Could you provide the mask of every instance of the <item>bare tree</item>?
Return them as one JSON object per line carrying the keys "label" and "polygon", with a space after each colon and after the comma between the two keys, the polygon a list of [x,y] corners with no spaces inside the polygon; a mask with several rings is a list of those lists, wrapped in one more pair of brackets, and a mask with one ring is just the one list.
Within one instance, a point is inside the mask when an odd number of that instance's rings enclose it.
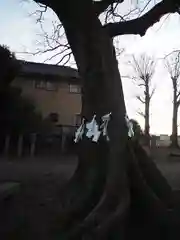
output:
{"label": "bare tree", "polygon": [[[36,43],[37,48],[36,51],[29,52],[29,51],[20,52],[18,53],[32,55],[34,56],[39,55],[43,55],[45,58],[44,63],[52,61],[50,60],[55,60],[56,64],[65,65],[75,65],[73,54],[67,40],[64,30],[63,26],[60,22],[52,21],[52,29],[51,33],[44,28],[45,22],[44,14],[49,10],[47,6],[37,2],[37,10],[28,15],[35,18],[36,23],[40,24],[41,33],[38,34],[39,38]],[[138,4],[132,4],[132,6],[123,13],[119,13],[120,8],[119,7],[119,0],[113,6],[113,4],[108,7],[102,15],[101,20],[105,25],[112,22],[123,21],[127,21],[135,17],[140,17],[143,13],[147,11],[148,7],[152,4],[151,0],[148,0],[146,4],[145,4],[140,8]],[[113,40],[117,59],[124,51],[124,48],[120,47],[119,40],[119,36],[116,36]]]}
{"label": "bare tree", "polygon": [[[36,2],[43,4],[52,8],[57,15],[63,25],[67,38],[75,59],[82,82],[82,115],[87,121],[91,121],[95,113],[99,125],[100,120],[103,115],[111,112],[112,117],[108,125],[108,133],[110,141],[106,141],[102,136],[97,144],[93,142],[85,137],[79,143],[79,164],[75,173],[67,185],[61,198],[59,221],[62,235],[59,239],[127,239],[127,234],[133,235],[129,238],[142,236],[142,239],[147,239],[147,234],[152,236],[148,239],[157,238],[157,230],[168,229],[168,209],[174,210],[174,204],[171,189],[151,160],[139,145],[128,138],[128,133],[125,103],[122,85],[112,39],[116,36],[127,34],[138,34],[142,37],[148,28],[158,21],[164,14],[179,11],[180,3],[176,0],[172,1],[168,0],[164,0],[154,5],[143,15],[138,16],[132,20],[124,21],[109,22],[104,24],[99,20],[99,15],[110,8],[113,15],[115,11],[116,4],[120,5],[126,0],[103,0],[99,1],[87,0],[36,0]],[[148,234],[145,230],[143,238],[142,230],[138,231],[147,227]]]}
{"label": "bare tree", "polygon": [[134,82],[138,87],[142,89],[142,95],[139,95],[135,97],[144,105],[144,112],[140,112],[140,115],[144,117],[145,121],[144,132],[147,139],[147,143],[149,143],[149,134],[150,126],[149,122],[150,108],[150,102],[155,91],[155,87],[152,87],[152,81],[151,81],[155,70],[155,66],[156,64],[154,59],[145,54],[142,54],[138,57],[132,56],[132,61],[130,61],[130,63],[134,71],[134,75],[132,78]]}
{"label": "bare tree", "polygon": [[174,147],[178,147],[178,134],[177,127],[178,115],[178,111],[180,104],[180,51],[178,50],[172,52],[165,57],[165,65],[169,73],[170,77],[172,81],[173,93],[173,108],[172,127],[172,133],[171,138],[173,148]]}

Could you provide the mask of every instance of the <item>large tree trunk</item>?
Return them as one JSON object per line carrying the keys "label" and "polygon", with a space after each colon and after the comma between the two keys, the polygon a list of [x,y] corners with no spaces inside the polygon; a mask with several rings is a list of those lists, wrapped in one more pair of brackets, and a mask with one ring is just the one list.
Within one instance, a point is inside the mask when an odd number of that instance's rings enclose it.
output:
{"label": "large tree trunk", "polygon": [[[161,181],[161,184],[166,191],[164,194],[158,189],[142,162],[142,159],[138,160],[139,155],[143,154],[128,141],[127,128],[125,120],[125,114],[126,112],[122,87],[117,63],[111,38],[106,33],[94,11],[91,1],[83,1],[79,0],[75,1],[66,0],[65,2],[54,5],[54,9],[64,26],[66,34],[74,55],[82,81],[82,116],[90,121],[95,113],[99,122],[101,116],[110,112],[113,114],[109,124],[108,130],[110,141],[108,142],[101,136],[99,143],[92,143],[91,140],[85,138],[78,143],[79,157],[79,164],[74,176],[64,190],[64,200],[62,201],[61,208],[60,224],[63,229],[60,239],[122,239],[126,239],[125,234],[128,226],[134,226],[134,221],[129,221],[129,216],[138,216],[137,207],[142,205],[141,219],[147,214],[157,226],[162,219],[166,219],[167,213],[167,206],[169,206],[169,197],[171,193],[166,182]],[[158,170],[155,175],[160,176]],[[150,169],[155,168],[153,164]],[[147,165],[150,165],[147,160]]]}
{"label": "large tree trunk", "polygon": [[172,134],[171,139],[172,143],[171,141],[171,146],[176,148],[177,147],[178,147],[177,129],[177,120],[178,108],[177,99],[176,92],[178,91],[174,90],[173,99],[173,112],[172,127]]}
{"label": "large tree trunk", "polygon": [[[71,3],[71,12],[68,2],[59,7],[59,16],[65,28],[67,37],[73,51],[82,81],[82,100],[83,104],[82,109],[82,116],[90,121],[95,113],[99,121],[101,116],[110,112],[112,113],[112,117],[108,129],[110,141],[107,143],[102,137],[98,143],[93,143],[89,140],[84,139],[82,143],[83,147],[80,147],[80,160],[79,164],[80,170],[83,176],[79,182],[80,185],[83,185],[81,193],[74,194],[74,197],[79,199],[78,206],[86,206],[86,209],[83,209],[83,217],[94,208],[94,209],[86,218],[83,224],[83,228],[90,230],[92,229],[99,236],[109,230],[107,226],[113,225],[108,223],[112,220],[115,212],[120,222],[125,222],[128,212],[130,200],[127,173],[127,151],[125,151],[127,142],[127,129],[125,121],[125,112],[126,114],[123,92],[119,72],[112,41],[103,28],[92,7],[92,4],[85,1],[79,5],[79,10],[74,11],[78,3]],[[107,169],[104,185],[99,186],[94,182],[101,170],[97,171],[97,167],[101,161],[102,167]],[[73,211],[80,210],[75,204],[77,200],[71,200],[71,208],[68,204],[67,208]],[[91,197],[93,191],[97,192],[98,187],[98,193],[103,193],[93,201]],[[124,225],[120,224],[122,226],[121,234],[124,235]],[[90,200],[89,207],[86,203]],[[86,18],[86,24],[84,21]]]}

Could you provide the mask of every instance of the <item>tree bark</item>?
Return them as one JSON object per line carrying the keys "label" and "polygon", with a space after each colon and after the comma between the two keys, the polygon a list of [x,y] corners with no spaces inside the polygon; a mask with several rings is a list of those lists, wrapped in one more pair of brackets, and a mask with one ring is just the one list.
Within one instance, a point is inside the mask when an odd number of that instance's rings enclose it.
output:
{"label": "tree bark", "polygon": [[[84,146],[80,148],[80,160],[77,172],[82,176],[78,184],[83,186],[84,191],[78,194],[76,190],[73,198],[78,199],[80,208],[75,204],[76,200],[71,200],[71,208],[68,204],[68,209],[71,209],[71,214],[76,209],[79,215],[83,210],[83,216],[90,212],[83,223],[82,228],[95,232],[98,237],[107,229],[107,222],[112,222],[114,213],[119,213],[117,217],[123,221],[127,217],[130,200],[127,173],[126,153],[125,149],[127,142],[127,129],[125,121],[125,114],[126,112],[122,87],[117,63],[114,50],[111,39],[103,28],[94,11],[91,1],[80,1],[80,8],[75,12],[71,2],[71,11],[69,7],[69,0],[61,6],[56,11],[62,22],[66,32],[67,37],[72,49],[82,81],[82,116],[90,121],[95,113],[99,122],[101,116],[110,112],[113,114],[108,129],[110,141],[107,143],[102,137],[97,144],[85,139],[79,144]],[[99,193],[103,192],[101,196],[91,203],[89,207],[85,204],[92,193],[92,188],[87,187],[93,185],[93,188],[98,188],[93,181],[99,173],[96,170],[100,161],[104,169],[103,163],[107,164],[105,168],[107,169],[105,183],[98,190]],[[122,228],[122,236],[125,231]],[[87,210],[82,207],[86,205]],[[80,189],[77,185],[75,189]],[[86,18],[86,23],[83,22]]]}
{"label": "tree bark", "polygon": [[[127,128],[125,120],[125,114],[126,112],[123,93],[120,76],[114,50],[111,39],[106,31],[102,26],[93,7],[92,1],[88,0],[84,1],[80,0],[72,1],[68,0],[57,2],[52,0],[52,7],[60,19],[65,29],[67,37],[75,58],[82,81],[82,116],[90,121],[95,113],[99,123],[101,116],[110,112],[113,114],[108,127],[108,131],[110,140],[108,143],[102,136],[98,143],[92,143],[91,140],[84,138],[79,144],[79,164],[74,176],[66,187],[63,200],[61,203],[61,212],[60,223],[62,227],[60,240],[61,239],[126,239],[127,227],[135,226],[135,222],[139,217],[142,227],[144,219],[158,226],[161,224],[166,227],[168,220],[167,206],[169,203],[168,188],[165,183],[161,182],[166,190],[165,194],[158,190],[151,176],[146,170],[146,166],[142,164],[143,159],[138,161],[138,157],[142,154],[136,148],[136,151],[128,140]],[[156,171],[158,181],[161,178]],[[149,123],[147,123],[147,131],[149,132]],[[153,231],[154,237],[157,232]],[[131,217],[129,221],[129,214]],[[150,216],[151,221],[148,220]]]}
{"label": "tree bark", "polygon": [[177,96],[177,91],[175,87],[173,97],[173,112],[172,127],[171,145],[173,147],[177,148],[178,146],[177,128],[177,119],[178,109],[177,98],[176,94]]}

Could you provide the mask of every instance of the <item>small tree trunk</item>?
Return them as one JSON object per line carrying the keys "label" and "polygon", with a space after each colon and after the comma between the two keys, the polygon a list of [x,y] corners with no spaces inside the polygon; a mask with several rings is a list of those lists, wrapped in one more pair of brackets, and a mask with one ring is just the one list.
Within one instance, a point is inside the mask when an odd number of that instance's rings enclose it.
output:
{"label": "small tree trunk", "polygon": [[146,92],[145,95],[145,139],[146,137],[145,141],[146,145],[148,145],[149,147],[150,141],[150,137],[149,132],[150,128],[149,121],[149,115],[150,101],[149,86],[148,82],[150,81],[146,81],[145,92]]}
{"label": "small tree trunk", "polygon": [[172,127],[172,131],[171,142],[172,140],[171,146],[177,148],[175,147],[179,147],[178,146],[177,130],[177,119],[178,107],[176,94],[176,90],[174,90],[173,103],[173,114]]}

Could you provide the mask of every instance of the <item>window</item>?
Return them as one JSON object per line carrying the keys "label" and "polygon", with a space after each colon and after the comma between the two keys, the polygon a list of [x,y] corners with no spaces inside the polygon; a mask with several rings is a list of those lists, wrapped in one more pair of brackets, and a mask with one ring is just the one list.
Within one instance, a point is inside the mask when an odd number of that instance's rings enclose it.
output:
{"label": "window", "polygon": [[69,87],[69,92],[72,93],[81,93],[81,87],[79,86],[74,84],[70,84]]}
{"label": "window", "polygon": [[43,80],[35,80],[35,85],[34,83],[35,88],[37,88],[44,89],[46,85],[46,82]]}
{"label": "window", "polygon": [[44,80],[35,80],[35,85],[34,83],[35,88],[44,89],[45,90],[52,91],[56,91],[57,90],[57,86],[56,83]]}
{"label": "window", "polygon": [[80,126],[81,124],[81,115],[80,114],[76,114],[75,117],[75,124],[76,126]]}
{"label": "window", "polygon": [[56,91],[57,89],[57,85],[53,82],[51,82],[47,81],[46,84],[46,90],[52,91]]}

